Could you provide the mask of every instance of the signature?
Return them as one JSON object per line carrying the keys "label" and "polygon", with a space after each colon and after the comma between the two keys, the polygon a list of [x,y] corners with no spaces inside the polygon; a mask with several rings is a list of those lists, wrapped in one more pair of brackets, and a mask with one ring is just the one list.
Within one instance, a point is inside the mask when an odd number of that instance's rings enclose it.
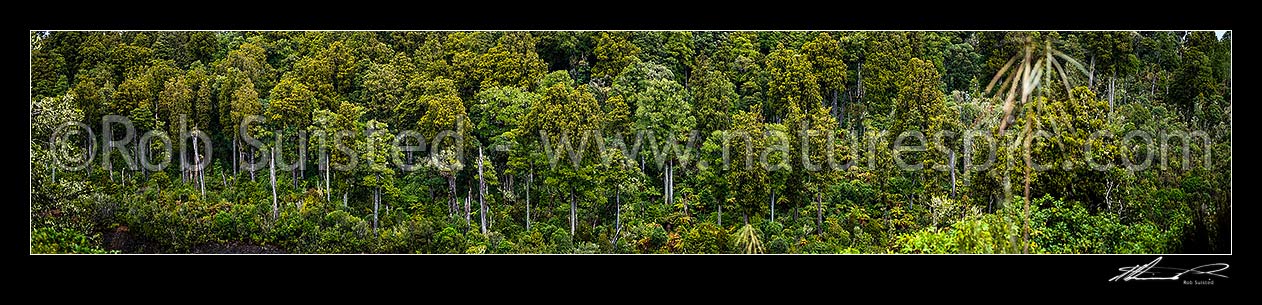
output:
{"label": "signature", "polygon": [[1188,269],[1165,267],[1160,267],[1156,266],[1163,258],[1159,257],[1152,262],[1142,265],[1122,267],[1117,270],[1124,272],[1112,278],[1108,281],[1154,280],[1178,280],[1185,275],[1210,275],[1223,278],[1227,278],[1227,276],[1215,273],[1228,269],[1230,265],[1223,263],[1218,263],[1208,264]]}

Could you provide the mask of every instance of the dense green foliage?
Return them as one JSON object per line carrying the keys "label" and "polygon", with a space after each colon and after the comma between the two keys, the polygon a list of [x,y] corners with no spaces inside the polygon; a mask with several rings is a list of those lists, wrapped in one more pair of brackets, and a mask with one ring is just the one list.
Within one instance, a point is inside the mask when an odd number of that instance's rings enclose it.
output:
{"label": "dense green foliage", "polygon": [[[1231,32],[1219,38],[1212,32],[311,32],[31,32],[31,253],[216,252],[216,246],[295,253],[1022,253],[1115,253],[1223,253],[1231,250]],[[1030,99],[1005,118],[1004,101],[983,91],[1026,41],[1045,43],[1084,64],[1063,74],[1040,74]],[[108,115],[126,116],[136,133],[124,137],[125,123],[102,124]],[[1031,198],[1027,215],[1022,189],[1028,175]],[[1022,160],[1027,154],[1040,169],[1029,171]],[[207,159],[204,170],[190,165]]]}

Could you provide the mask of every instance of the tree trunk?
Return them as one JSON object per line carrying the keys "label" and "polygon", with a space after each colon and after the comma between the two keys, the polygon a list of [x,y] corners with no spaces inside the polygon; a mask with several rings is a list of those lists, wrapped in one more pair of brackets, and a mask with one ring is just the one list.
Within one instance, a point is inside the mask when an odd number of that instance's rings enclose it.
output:
{"label": "tree trunk", "polygon": [[275,170],[275,166],[274,162],[275,158],[275,148],[273,148],[269,150],[270,152],[269,165],[270,169],[271,185],[273,201],[272,209],[273,219],[274,220],[278,218],[278,204],[276,187]]}
{"label": "tree trunk", "polygon": [[[300,132],[298,136],[298,147],[299,151],[297,159],[297,165],[300,173],[301,179],[304,180],[307,178],[305,171],[306,154],[305,152],[307,151],[306,146],[307,140],[304,132]],[[295,181],[295,185],[297,188],[297,184]],[[318,186],[318,179],[317,184]]]}
{"label": "tree trunk", "polygon": [[[110,165],[114,164],[114,160],[110,160],[109,155],[106,155],[105,162],[105,170],[110,171],[110,178],[111,184],[113,180],[114,182],[114,166]],[[114,150],[114,142],[110,141],[110,151]],[[113,140],[115,139],[111,139],[109,140]]]}
{"label": "tree trunk", "polygon": [[[620,222],[620,189],[616,189],[615,192],[616,215],[615,220],[615,224],[616,232],[620,232],[620,227],[621,229]],[[615,243],[617,239],[617,234],[615,234]]]}
{"label": "tree trunk", "polygon": [[201,162],[202,160],[198,147],[198,142],[199,137],[193,137],[194,157],[196,161],[194,167],[195,173],[197,173],[198,181],[202,197],[205,197],[204,179],[204,175]]}
{"label": "tree trunk", "polygon": [[1110,78],[1109,85],[1109,113],[1111,118],[1113,112],[1114,106],[1114,92],[1115,86],[1116,72],[1115,70]]}
{"label": "tree trunk", "polygon": [[1031,120],[1027,118],[1025,129],[1025,134],[1026,134],[1024,143],[1025,157],[1024,155],[1025,167],[1024,171],[1025,173],[1024,197],[1025,195],[1024,209],[1025,227],[1023,231],[1023,253],[1029,254],[1029,236],[1030,224],[1029,217],[1030,195],[1030,168],[1032,167],[1030,147],[1031,141],[1030,137],[1031,129]]}
{"label": "tree trunk", "polygon": [[234,133],[233,144],[233,167],[234,179],[238,173],[238,162],[241,156],[238,146],[239,137],[239,133]]}
{"label": "tree trunk", "polygon": [[478,172],[479,186],[479,206],[481,225],[481,233],[486,235],[487,227],[487,219],[486,214],[487,210],[484,199],[486,188],[483,172],[483,150],[479,146]]}
{"label": "tree trunk", "polygon": [[[380,186],[374,188],[373,223],[373,231],[375,235],[378,225],[378,211],[380,203]],[[378,173],[378,181],[380,175]]]}
{"label": "tree trunk", "polygon": [[816,193],[817,211],[817,223],[816,234],[819,235],[822,231],[822,220],[823,222],[822,213],[822,199],[820,195]]}
{"label": "tree trunk", "polygon": [[145,156],[144,151],[149,149],[145,146],[143,150],[138,136],[134,146],[137,157],[136,160],[139,166],[139,170],[143,173],[143,177],[148,178],[147,171],[143,163],[139,163],[143,160],[145,160]]}
{"label": "tree trunk", "polygon": [[464,217],[466,221],[466,233],[471,224],[471,195],[472,187],[467,189],[467,194],[466,199],[464,205]]}
{"label": "tree trunk", "polygon": [[575,192],[573,188],[571,188],[570,197],[570,205],[571,209],[570,214],[571,232],[570,236],[572,240],[575,233],[576,225],[576,196]]}
{"label": "tree trunk", "polygon": [[956,172],[955,165],[956,159],[954,150],[950,150],[950,160],[949,164],[951,177],[951,197],[954,198],[956,197]]}
{"label": "tree trunk", "polygon": [[662,180],[663,178],[663,200],[664,204],[668,206],[670,205],[669,184],[669,170],[665,170],[661,173],[663,174]]}
{"label": "tree trunk", "polygon": [[449,216],[455,216],[455,212],[457,214],[458,204],[456,189],[454,177],[454,173],[453,176],[446,177],[449,185]]}
{"label": "tree trunk", "polygon": [[330,182],[331,176],[331,170],[327,154],[324,161],[325,165],[324,172],[325,170],[325,177],[326,201],[331,201],[331,186]]}
{"label": "tree trunk", "polygon": [[862,73],[863,61],[860,61],[860,64],[858,66],[857,78],[856,93],[856,97],[859,103],[862,104],[863,92]]}
{"label": "tree trunk", "polygon": [[830,112],[833,117],[837,117],[838,112],[837,105],[837,90],[833,89],[835,90],[832,90],[832,103],[831,107]]}
{"label": "tree trunk", "polygon": [[1088,88],[1089,88],[1094,91],[1094,71],[1095,73],[1094,66],[1094,55],[1090,58],[1089,79],[1089,83]]}
{"label": "tree trunk", "polygon": [[533,168],[531,168],[527,183],[526,190],[526,229],[529,230],[531,225],[530,200],[531,183],[533,180]]}
{"label": "tree trunk", "polygon": [[772,189],[771,194],[770,210],[771,212],[771,221],[775,222],[775,195],[775,191],[773,190]]}
{"label": "tree trunk", "polygon": [[722,225],[722,200],[720,199],[718,203],[718,220],[717,218],[718,225],[721,229]]}

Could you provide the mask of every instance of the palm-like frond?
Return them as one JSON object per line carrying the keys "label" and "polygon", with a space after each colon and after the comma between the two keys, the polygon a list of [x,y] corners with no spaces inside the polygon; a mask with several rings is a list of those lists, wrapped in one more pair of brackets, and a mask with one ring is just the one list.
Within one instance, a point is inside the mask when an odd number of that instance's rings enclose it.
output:
{"label": "palm-like frond", "polygon": [[[1081,63],[1061,51],[1052,48],[1050,41],[1040,45],[1031,42],[1027,40],[1021,52],[1017,53],[1003,65],[983,91],[1004,100],[1003,111],[1003,116],[1000,121],[1000,133],[1004,132],[1014,109],[1017,104],[1023,105],[1027,103],[1031,94],[1038,89],[1044,76],[1051,75],[1059,75],[1067,93],[1072,89],[1069,83],[1069,75],[1061,62],[1068,63],[1084,74],[1089,74]],[[1019,94],[1020,98],[1019,104],[1017,98]]]}
{"label": "palm-like frond", "polygon": [[763,247],[756,231],[751,224],[747,224],[739,230],[737,242],[739,247],[743,248],[745,254],[754,254],[763,253],[764,251]]}

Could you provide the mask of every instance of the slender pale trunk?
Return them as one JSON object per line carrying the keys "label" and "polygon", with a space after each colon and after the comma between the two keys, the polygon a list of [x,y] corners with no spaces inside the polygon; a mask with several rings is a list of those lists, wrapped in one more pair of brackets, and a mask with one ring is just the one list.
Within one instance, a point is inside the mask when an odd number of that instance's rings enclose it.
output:
{"label": "slender pale trunk", "polygon": [[[109,173],[111,182],[115,182],[114,174],[112,170],[112,160],[106,160],[106,166],[107,170]],[[112,141],[110,141],[109,144],[109,150],[112,151],[114,146]],[[109,159],[111,158],[106,158]]]}
{"label": "slender pale trunk", "polygon": [[863,62],[861,61],[858,67],[857,77],[856,92],[856,97],[861,105],[862,104],[863,92],[862,72]]}
{"label": "slender pale trunk", "polygon": [[[306,146],[307,141],[305,133],[299,133],[298,138],[299,143],[298,150],[298,166],[300,173],[301,177],[304,181],[307,177],[305,173],[305,169],[306,153],[307,153]],[[297,182],[295,182],[295,186],[297,186]],[[318,186],[318,179],[317,184]]]}
{"label": "slender pale trunk", "polygon": [[256,181],[256,174],[255,176],[256,168],[255,163],[256,155],[255,157],[256,152],[252,150],[251,150],[249,154],[248,154],[250,158],[250,173],[251,179],[252,181]]}
{"label": "slender pale trunk", "polygon": [[[380,202],[380,188],[378,185],[374,190],[374,195],[373,218],[373,230],[374,234],[377,230],[378,224],[378,213]],[[378,173],[377,177],[379,183],[380,176]]]}
{"label": "slender pale trunk", "polygon": [[464,205],[464,217],[466,221],[466,231],[471,225],[471,192],[472,188],[467,189],[467,194],[466,199]]}
{"label": "slender pale trunk", "polygon": [[241,156],[238,146],[239,137],[239,133],[234,133],[233,146],[233,166],[234,180],[239,171],[238,165],[239,166],[238,162]]}
{"label": "slender pale trunk", "polygon": [[205,198],[205,193],[204,174],[201,168],[202,164],[202,160],[201,156],[199,152],[198,143],[198,137],[193,137],[194,157],[196,161],[194,165],[194,169],[197,174],[199,186],[200,186],[201,196]]}
{"label": "slender pale trunk", "polygon": [[[56,182],[56,173],[57,171],[56,166],[51,166],[51,163],[46,163],[45,165],[46,169],[51,168],[52,172],[52,181]],[[55,154],[55,148],[52,141],[49,144],[49,150],[50,154]]]}
{"label": "slender pale trunk", "polygon": [[324,172],[325,170],[325,185],[326,201],[331,201],[331,186],[330,182],[331,178],[331,170],[327,154],[324,161],[325,165]]}
{"label": "slender pale trunk", "polygon": [[770,210],[771,212],[771,221],[775,221],[775,200],[776,202],[775,196],[775,192],[773,189],[771,192]]}
{"label": "slender pale trunk", "polygon": [[[181,183],[187,183],[187,166],[186,157],[184,153],[182,148],[184,143],[182,142],[180,147],[182,152],[179,152],[180,163],[181,179]],[[112,149],[114,143],[110,143],[111,149]],[[113,179],[112,172],[111,170],[111,179]],[[183,139],[180,140],[183,141]]]}
{"label": "slender pale trunk", "polygon": [[531,184],[533,180],[533,168],[531,168],[527,183],[526,190],[526,229],[529,230],[531,226],[531,209],[530,198]]}
{"label": "slender pale trunk", "polygon": [[455,216],[457,212],[458,206],[458,202],[454,177],[454,172],[451,176],[447,177],[448,182],[449,186],[449,194],[450,192],[449,201],[449,213],[451,216]]}
{"label": "slender pale trunk", "polygon": [[1089,83],[1088,87],[1093,90],[1094,90],[1094,55],[1090,58],[1089,79]]}
{"label": "slender pale trunk", "polygon": [[270,151],[269,165],[270,169],[271,185],[273,201],[272,210],[273,218],[274,220],[278,218],[278,205],[276,185],[275,172],[275,148],[271,148]]}
{"label": "slender pale trunk", "polygon": [[481,233],[486,235],[487,227],[487,219],[486,215],[487,211],[484,198],[486,190],[485,182],[483,174],[483,150],[479,146],[478,172],[479,186],[479,206],[481,225]]}
{"label": "slender pale trunk", "polygon": [[722,225],[722,200],[720,199],[718,203],[718,225],[721,229]]}
{"label": "slender pale trunk", "polygon": [[[136,160],[139,165],[139,161],[145,160],[145,152],[149,148],[144,146],[142,150],[143,143],[139,142],[139,136],[136,140],[135,150],[137,155]],[[148,173],[144,165],[140,163],[139,169],[142,173],[144,178],[146,178],[147,181]]]}
{"label": "slender pale trunk", "polygon": [[615,231],[614,242],[616,243],[621,228],[620,223],[620,189],[615,189],[615,203],[616,207],[615,226]]}
{"label": "slender pale trunk", "polygon": [[1029,217],[1030,195],[1030,169],[1032,165],[1030,150],[1031,140],[1030,136],[1031,130],[1031,120],[1027,118],[1025,129],[1025,137],[1024,146],[1025,154],[1024,158],[1025,164],[1024,173],[1025,171],[1024,192],[1025,199],[1024,208],[1025,227],[1023,231],[1023,253],[1029,253],[1029,232],[1030,228]]}
{"label": "slender pale trunk", "polygon": [[575,192],[572,187],[570,195],[570,205],[571,209],[570,213],[571,233],[570,235],[572,240],[576,230],[576,196]]}
{"label": "slender pale trunk", "polygon": [[666,170],[663,171],[663,194],[662,192],[663,197],[662,199],[664,204],[668,206],[670,205],[669,184],[669,164]]}
{"label": "slender pale trunk", "polygon": [[817,211],[817,222],[816,235],[820,234],[822,231],[822,223],[823,219],[822,214],[822,199],[820,195],[816,193]]}
{"label": "slender pale trunk", "polygon": [[952,189],[951,190],[951,196],[953,199],[956,195],[956,172],[955,165],[956,159],[954,149],[950,153],[950,165],[949,163],[952,184],[951,185]]}
{"label": "slender pale trunk", "polygon": [[1114,71],[1111,76],[1109,82],[1109,111],[1110,116],[1112,115],[1114,107],[1114,94],[1115,86],[1116,72]]}

